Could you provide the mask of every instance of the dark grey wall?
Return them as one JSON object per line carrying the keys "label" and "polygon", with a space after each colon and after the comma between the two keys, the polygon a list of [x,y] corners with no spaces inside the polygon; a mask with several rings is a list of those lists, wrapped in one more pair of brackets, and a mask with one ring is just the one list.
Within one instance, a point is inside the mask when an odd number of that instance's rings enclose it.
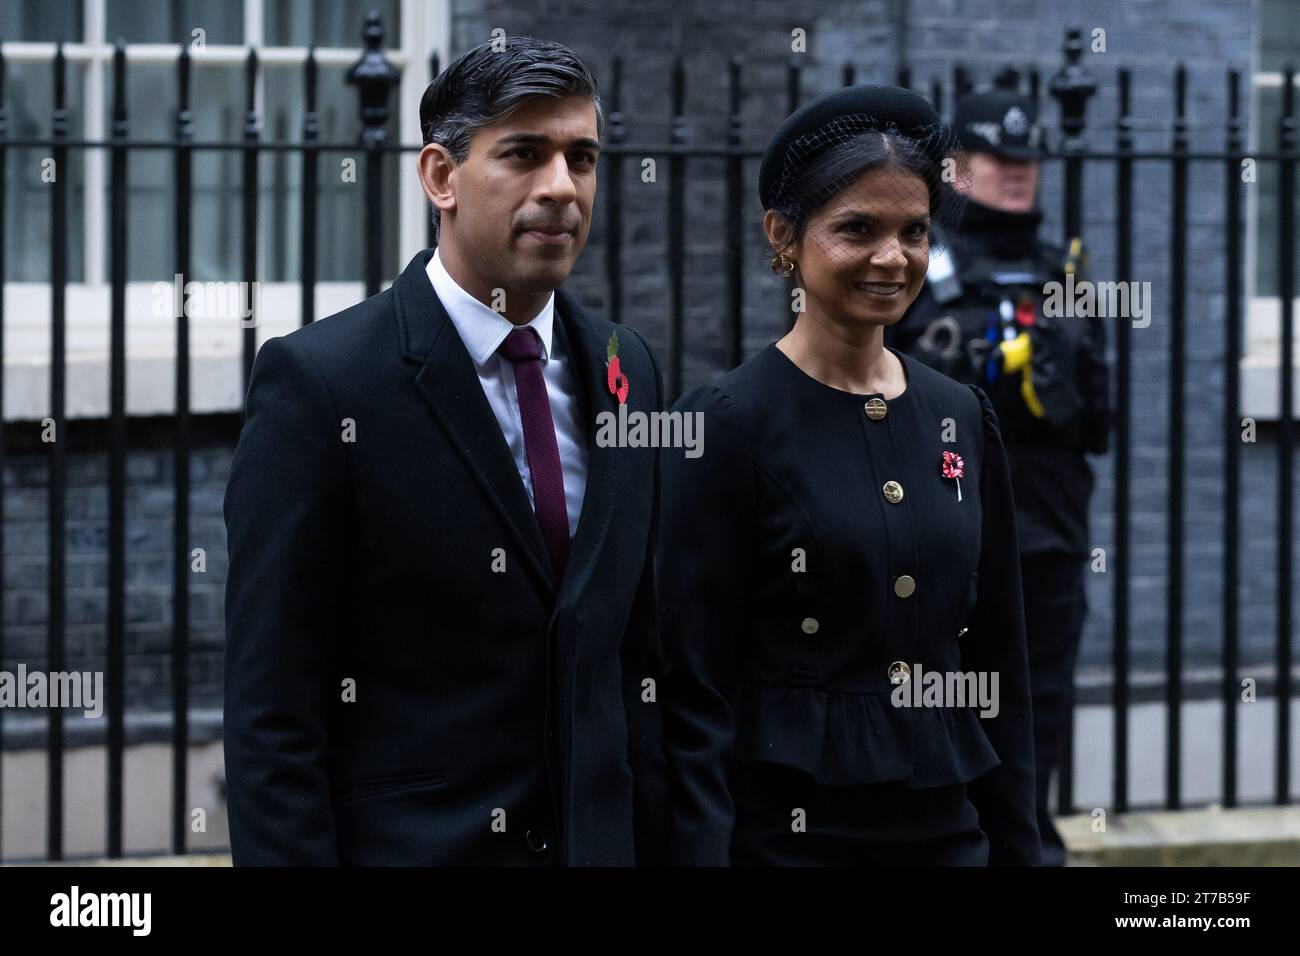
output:
{"label": "dark grey wall", "polygon": [[[128,710],[169,709],[171,684],[174,464],[170,449],[132,451],[127,460],[126,533],[126,689]],[[12,670],[21,662],[32,668],[47,668],[48,613],[48,464],[44,452],[26,451],[5,456],[3,471],[5,486],[4,669]],[[66,585],[65,636],[66,671],[104,671],[106,666],[108,602],[108,455],[71,452],[69,456],[65,550]],[[233,446],[196,447],[191,465],[190,527],[192,547],[206,550],[206,571],[190,573],[190,697],[194,709],[220,707],[224,634],[222,605],[227,566],[222,503]],[[32,715],[13,710],[6,714],[6,728]]]}

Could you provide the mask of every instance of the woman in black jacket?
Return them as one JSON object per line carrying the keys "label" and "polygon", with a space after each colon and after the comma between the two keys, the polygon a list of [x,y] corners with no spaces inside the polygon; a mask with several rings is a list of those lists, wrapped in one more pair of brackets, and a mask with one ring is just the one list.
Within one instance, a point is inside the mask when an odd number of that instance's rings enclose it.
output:
{"label": "woman in black jacket", "polygon": [[981,388],[960,384],[883,345],[883,329],[900,318],[925,279],[932,223],[949,221],[960,209],[948,172],[957,169],[946,129],[922,97],[891,87],[852,87],[819,98],[787,118],[762,161],[759,185],[775,269],[792,278],[796,321],[791,332],[719,380],[685,394],[674,410],[704,413],[704,455],[663,454],[663,515],[658,568],[665,660],[666,743],[673,781],[672,861],[689,864],[1038,864],[1032,736],[1019,564],[1008,470],[994,410]]}

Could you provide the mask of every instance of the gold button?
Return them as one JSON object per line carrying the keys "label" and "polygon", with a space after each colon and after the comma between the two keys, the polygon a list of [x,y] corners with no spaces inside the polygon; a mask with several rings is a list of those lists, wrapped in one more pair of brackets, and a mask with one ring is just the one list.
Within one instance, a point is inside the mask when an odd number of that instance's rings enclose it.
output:
{"label": "gold button", "polygon": [[894,591],[897,596],[901,598],[906,598],[911,596],[915,591],[916,584],[912,576],[904,574],[896,578],[894,585]]}
{"label": "gold button", "polygon": [[819,628],[819,623],[815,618],[810,617],[803,619],[801,626],[803,632],[810,635],[816,633]]}
{"label": "gold button", "polygon": [[900,661],[894,661],[889,668],[889,677],[890,683],[895,685],[904,683],[910,679],[910,667],[906,662]]}
{"label": "gold button", "polygon": [[883,490],[885,497],[892,503],[897,503],[901,501],[904,495],[902,486],[896,481],[891,480],[885,483]]}
{"label": "gold button", "polygon": [[877,421],[884,419],[887,413],[887,407],[885,401],[879,398],[871,398],[865,404],[865,411],[870,420]]}

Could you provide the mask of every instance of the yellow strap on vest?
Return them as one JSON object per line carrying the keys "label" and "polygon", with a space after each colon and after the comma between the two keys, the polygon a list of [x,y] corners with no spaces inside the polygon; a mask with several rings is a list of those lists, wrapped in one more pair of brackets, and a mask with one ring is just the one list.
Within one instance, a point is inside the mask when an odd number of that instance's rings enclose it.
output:
{"label": "yellow strap on vest", "polygon": [[1003,357],[1003,370],[1008,373],[1021,372],[1021,381],[1020,390],[1022,397],[1031,413],[1038,418],[1043,418],[1045,414],[1043,407],[1034,389],[1032,379],[1032,346],[1028,332],[1022,331],[1014,340],[1001,342],[999,346]]}

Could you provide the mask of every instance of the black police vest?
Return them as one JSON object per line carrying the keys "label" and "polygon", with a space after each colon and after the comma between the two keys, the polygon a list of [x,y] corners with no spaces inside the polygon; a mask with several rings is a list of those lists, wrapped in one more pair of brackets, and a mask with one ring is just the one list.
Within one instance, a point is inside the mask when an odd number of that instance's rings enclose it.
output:
{"label": "black police vest", "polygon": [[[1058,247],[1036,240],[1014,253],[1008,245],[994,246],[985,233],[960,233],[942,238],[939,247],[947,257],[953,274],[944,276],[941,261],[932,262],[926,285],[893,337],[898,347],[955,379],[982,387],[994,405],[1007,443],[1039,444],[1100,453],[1107,451],[1109,424],[1105,333],[1100,319],[1046,315],[1047,284],[1066,282],[1066,254]],[[1023,332],[1028,335],[1032,357],[1027,369],[1007,370],[999,345]],[[1026,398],[1026,375],[1033,385]]]}

